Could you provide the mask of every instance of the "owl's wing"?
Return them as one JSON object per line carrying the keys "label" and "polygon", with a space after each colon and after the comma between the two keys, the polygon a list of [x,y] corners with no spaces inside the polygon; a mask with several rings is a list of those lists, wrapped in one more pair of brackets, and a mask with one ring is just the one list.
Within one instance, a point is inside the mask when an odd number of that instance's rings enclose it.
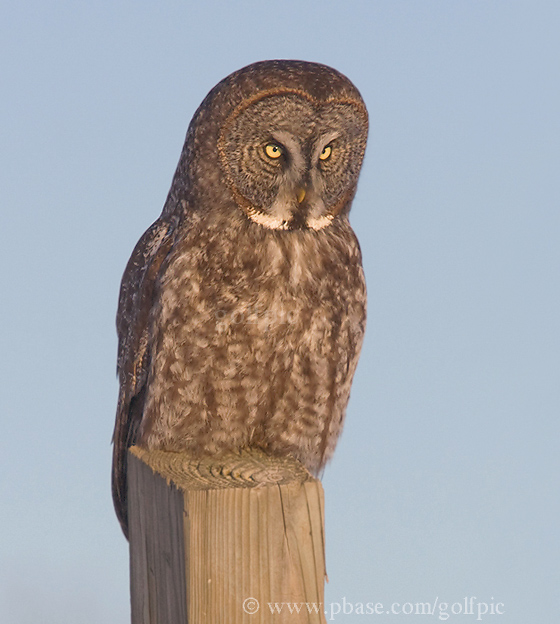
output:
{"label": "owl's wing", "polygon": [[136,442],[137,434],[142,417],[149,364],[149,317],[153,305],[154,289],[162,264],[171,249],[176,228],[176,219],[162,217],[155,222],[143,235],[137,244],[127,265],[121,283],[117,316],[118,349],[117,370],[120,385],[115,428],[113,438],[112,492],[116,513],[124,533],[128,538],[127,503],[127,449]]}

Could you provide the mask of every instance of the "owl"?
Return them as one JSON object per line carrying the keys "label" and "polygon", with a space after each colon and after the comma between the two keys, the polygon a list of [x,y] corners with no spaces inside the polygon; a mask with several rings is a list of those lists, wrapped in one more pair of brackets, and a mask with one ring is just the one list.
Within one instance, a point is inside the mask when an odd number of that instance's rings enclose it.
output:
{"label": "owl", "polygon": [[331,456],[341,430],[365,329],[366,291],[359,244],[349,222],[349,212],[356,189],[367,140],[368,114],[358,89],[340,72],[318,63],[278,60],[255,63],[231,74],[210,91],[193,117],[161,216],[148,228],[133,251],[122,280],[117,316],[119,396],[114,434],[112,486],[115,509],[124,532],[127,536],[127,449],[135,444],[145,448],[187,452],[194,457],[258,448],[274,456],[293,456],[317,476]]}

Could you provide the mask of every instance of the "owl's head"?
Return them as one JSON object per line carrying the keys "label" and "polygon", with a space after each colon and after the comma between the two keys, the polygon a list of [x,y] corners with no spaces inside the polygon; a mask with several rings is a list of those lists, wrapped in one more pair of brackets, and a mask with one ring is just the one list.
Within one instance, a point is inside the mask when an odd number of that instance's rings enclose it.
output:
{"label": "owl's head", "polygon": [[225,191],[244,217],[264,228],[275,230],[322,229],[329,226],[339,215],[347,213],[354,195],[366,145],[368,126],[367,111],[359,92],[347,78],[333,69],[319,64],[296,61],[267,61],[251,65],[229,76],[212,90],[196,113],[188,133],[183,158],[183,172],[190,180],[189,187],[201,190],[200,178],[204,176],[206,191],[215,194],[217,189]]}

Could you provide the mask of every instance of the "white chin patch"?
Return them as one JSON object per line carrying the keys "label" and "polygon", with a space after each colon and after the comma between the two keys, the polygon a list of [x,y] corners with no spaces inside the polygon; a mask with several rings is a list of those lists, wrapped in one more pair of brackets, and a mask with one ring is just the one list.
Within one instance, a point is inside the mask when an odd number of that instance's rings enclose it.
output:
{"label": "white chin patch", "polygon": [[[259,211],[253,210],[255,211],[247,212],[247,216],[254,222],[270,230],[288,230],[293,229],[290,221],[279,216],[267,214]],[[310,229],[317,231],[322,229],[330,225],[334,219],[334,215],[325,215],[317,217],[308,217],[305,221],[305,225]]]}
{"label": "white chin patch", "polygon": [[278,216],[272,215],[257,211],[253,210],[254,211],[247,212],[248,217],[254,222],[268,229],[275,230],[285,230],[289,229],[289,221],[286,220]]}
{"label": "white chin patch", "polygon": [[328,215],[324,215],[317,217],[309,217],[306,219],[306,223],[309,228],[315,230],[320,230],[326,227],[331,224],[334,218],[334,215],[326,214]]}

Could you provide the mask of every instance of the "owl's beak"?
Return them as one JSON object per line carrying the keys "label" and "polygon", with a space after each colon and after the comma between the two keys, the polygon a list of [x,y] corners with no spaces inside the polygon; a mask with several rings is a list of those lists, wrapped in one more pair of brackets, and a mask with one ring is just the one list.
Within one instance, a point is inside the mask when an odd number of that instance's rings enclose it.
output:
{"label": "owl's beak", "polygon": [[303,188],[298,188],[296,192],[297,198],[298,203],[301,204],[303,201],[306,195],[306,190]]}

